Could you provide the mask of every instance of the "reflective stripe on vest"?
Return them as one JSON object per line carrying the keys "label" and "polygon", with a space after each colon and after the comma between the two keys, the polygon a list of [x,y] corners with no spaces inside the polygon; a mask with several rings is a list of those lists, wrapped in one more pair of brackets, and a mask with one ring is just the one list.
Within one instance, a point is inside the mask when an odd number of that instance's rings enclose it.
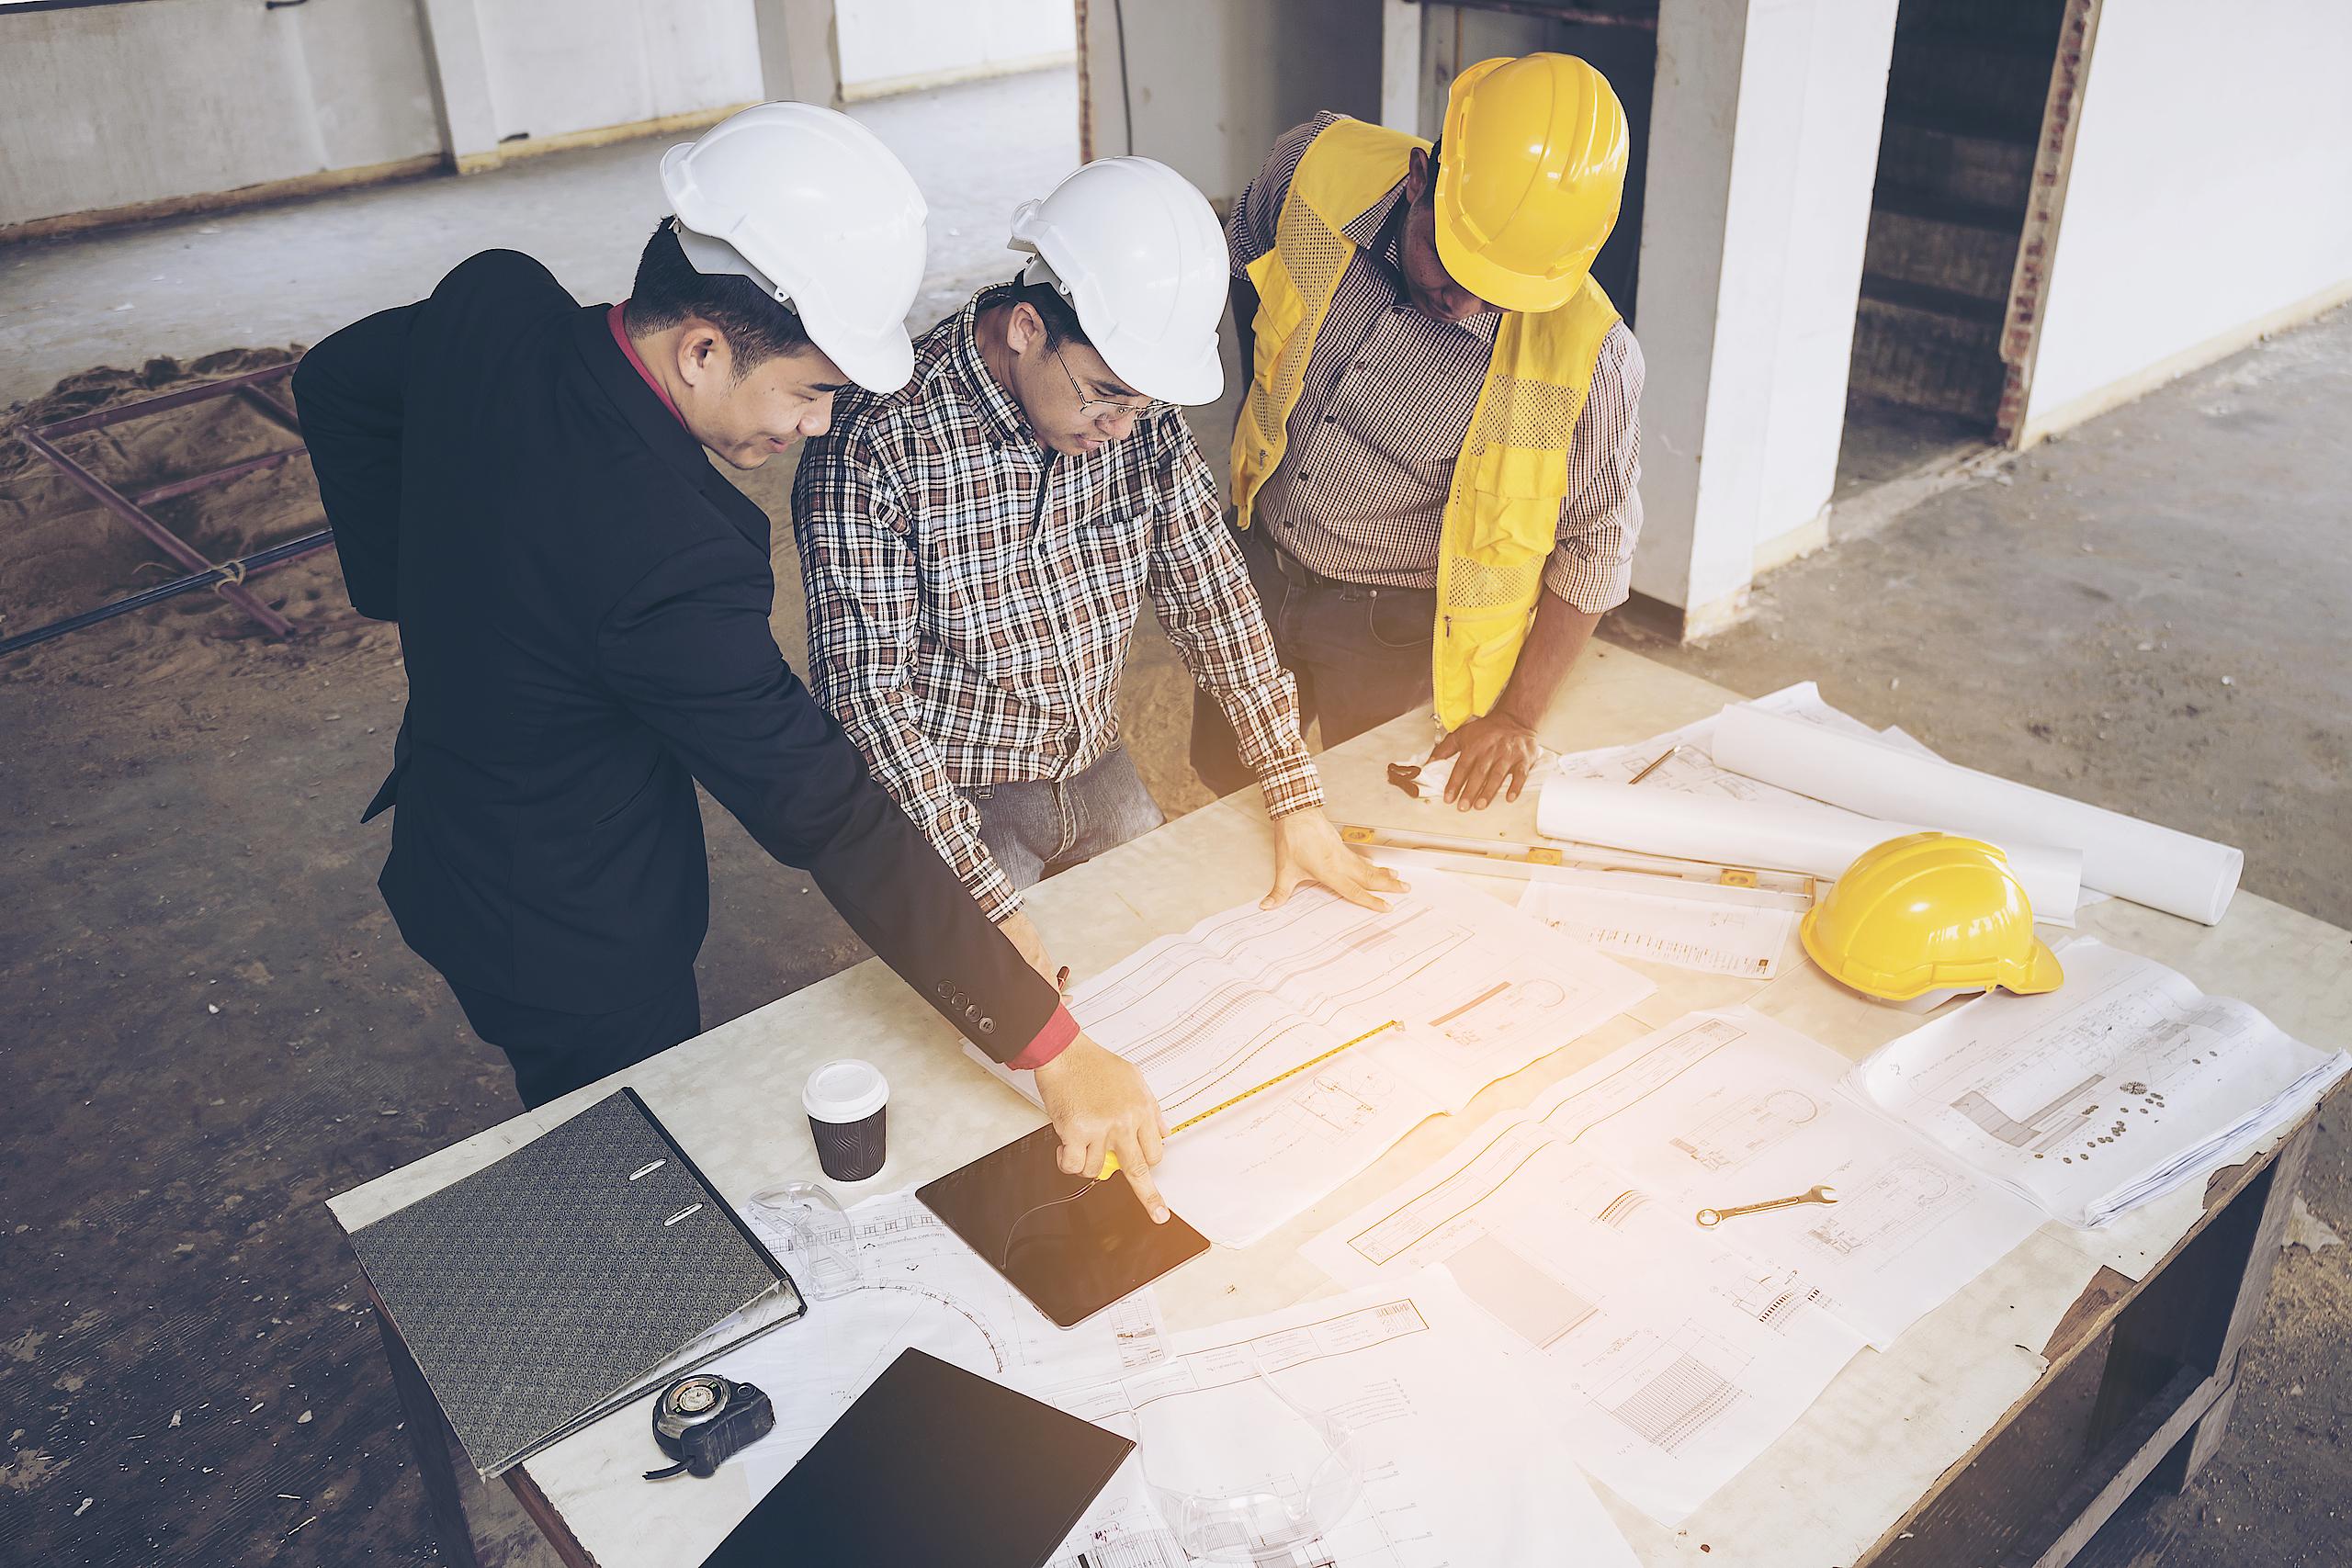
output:
{"label": "reflective stripe on vest", "polygon": [[[1506,686],[1529,631],[1566,489],[1566,456],[1601,345],[1620,314],[1589,276],[1577,294],[1557,310],[1538,314],[1505,312],[1455,468],[1441,525],[1432,675],[1437,717],[1448,730],[1489,711]],[[1247,268],[1259,295],[1251,378],[1232,442],[1231,481],[1239,526],[1250,526],[1255,496],[1285,452],[1288,422],[1302,391],[1314,339],[1356,246],[1342,231],[1400,180],[1419,138],[1342,118],[1318,133],[1302,159],[1278,218],[1276,246]]]}

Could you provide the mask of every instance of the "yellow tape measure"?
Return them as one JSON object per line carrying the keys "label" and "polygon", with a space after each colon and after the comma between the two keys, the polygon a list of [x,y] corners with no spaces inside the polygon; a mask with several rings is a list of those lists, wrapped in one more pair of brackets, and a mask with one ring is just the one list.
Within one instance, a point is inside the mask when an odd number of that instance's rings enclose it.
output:
{"label": "yellow tape measure", "polygon": [[1344,825],[1340,829],[1342,841],[1355,846],[1387,847],[1401,849],[1437,848],[1451,852],[1475,855],[1488,859],[1540,865],[1559,866],[1566,863],[1562,852],[1554,848],[1499,842],[1490,844],[1472,840],[1434,838],[1394,832],[1369,827]]}
{"label": "yellow tape measure", "polygon": [[[1242,1091],[1178,1123],[1167,1135],[1170,1139],[1265,1090],[1310,1069],[1389,1030],[1401,1028],[1401,1021],[1391,1020],[1360,1035],[1311,1058],[1261,1083]],[[1115,1153],[1106,1153],[1103,1165],[1095,1177],[1097,1180],[1107,1179],[1122,1168]]]}

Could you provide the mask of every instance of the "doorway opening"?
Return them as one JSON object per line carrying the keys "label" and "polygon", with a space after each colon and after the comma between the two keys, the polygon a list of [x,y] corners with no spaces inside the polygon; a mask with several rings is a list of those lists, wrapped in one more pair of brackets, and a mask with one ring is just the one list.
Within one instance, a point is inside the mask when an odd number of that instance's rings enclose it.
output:
{"label": "doorway opening", "polygon": [[1902,0],[1897,18],[1857,320],[1835,502],[1873,486],[1964,463],[1995,439],[2007,373],[2002,343],[2020,246],[2032,206],[2037,152],[2041,144],[2067,0]]}

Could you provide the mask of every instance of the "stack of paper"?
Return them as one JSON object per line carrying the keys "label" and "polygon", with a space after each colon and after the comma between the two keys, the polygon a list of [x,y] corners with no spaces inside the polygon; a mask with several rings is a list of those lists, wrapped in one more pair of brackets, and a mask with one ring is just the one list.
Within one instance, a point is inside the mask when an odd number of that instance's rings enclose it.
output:
{"label": "stack of paper", "polygon": [[2062,950],[2066,984],[2044,997],[1987,996],[1893,1042],[1854,1070],[1850,1088],[2071,1224],[2099,1226],[2231,1160],[2262,1134],[2298,1115],[2352,1067],[2352,1056],[2321,1052],[2290,1038],[2242,1001],[2207,997],[2181,975],[2143,958],[2084,939]]}

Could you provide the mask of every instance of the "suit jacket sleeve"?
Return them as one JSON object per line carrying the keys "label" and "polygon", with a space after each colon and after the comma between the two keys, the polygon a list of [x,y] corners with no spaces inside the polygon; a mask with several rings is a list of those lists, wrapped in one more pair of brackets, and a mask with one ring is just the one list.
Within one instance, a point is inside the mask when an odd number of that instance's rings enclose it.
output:
{"label": "suit jacket sleeve", "polygon": [[417,306],[405,306],[379,312],[334,333],[305,355],[292,378],[299,416],[352,604],[364,616],[396,621],[402,420],[410,330]]}
{"label": "suit jacket sleeve", "polygon": [[868,773],[855,747],[786,666],[768,628],[773,586],[764,573],[741,569],[742,545],[706,542],[671,556],[621,598],[599,631],[599,660],[608,685],[639,719],[660,733],[702,784],[778,861],[807,869],[855,932],[972,1043],[999,1061],[1010,1061],[1031,1044],[1058,1011],[1058,997],[986,918],[934,849]]}

